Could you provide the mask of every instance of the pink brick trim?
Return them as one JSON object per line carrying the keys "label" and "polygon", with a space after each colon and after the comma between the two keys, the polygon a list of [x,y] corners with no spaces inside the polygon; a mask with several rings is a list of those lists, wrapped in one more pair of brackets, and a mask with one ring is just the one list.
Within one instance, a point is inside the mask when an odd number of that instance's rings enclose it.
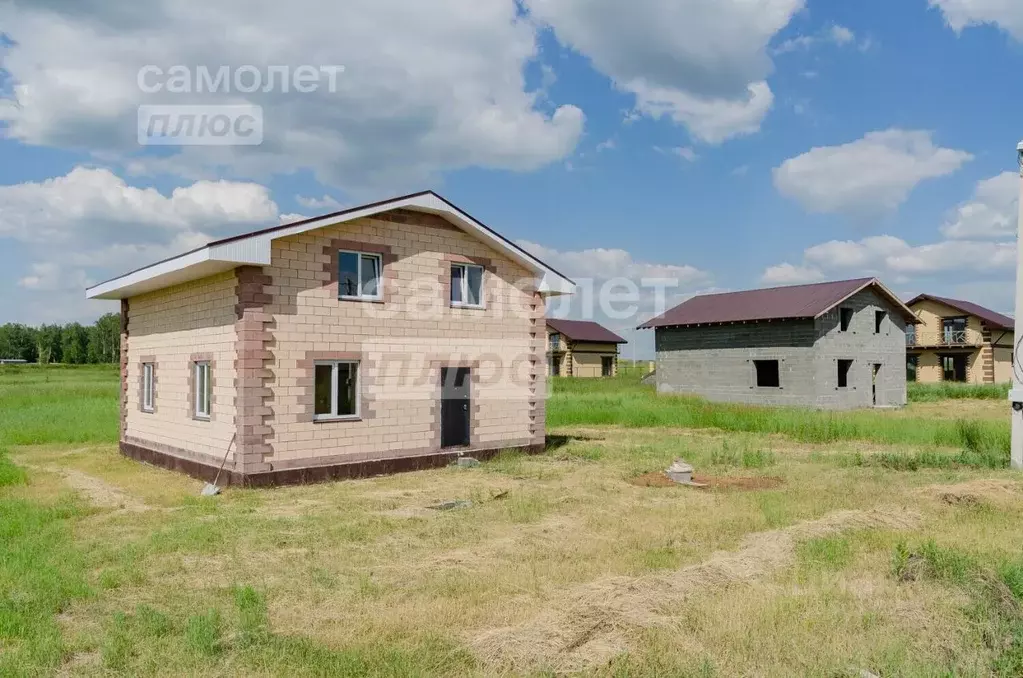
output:
{"label": "pink brick trim", "polygon": [[273,455],[273,448],[270,442],[273,432],[274,375],[272,367],[274,360],[274,340],[271,330],[273,318],[266,310],[273,301],[273,296],[265,291],[274,281],[261,267],[247,266],[236,269],[237,284],[235,368],[234,397],[235,413],[236,467],[239,472],[248,473],[265,471],[270,468],[269,461]]}
{"label": "pink brick trim", "polygon": [[121,441],[125,439],[127,429],[128,401],[129,327],[129,300],[122,299],[120,305],[120,379],[121,383],[120,404],[120,425],[119,437]]}
{"label": "pink brick trim", "polygon": [[544,445],[546,441],[546,366],[545,362],[546,346],[546,315],[545,300],[539,292],[534,292],[530,312],[530,343],[529,402],[530,440],[533,445]]}

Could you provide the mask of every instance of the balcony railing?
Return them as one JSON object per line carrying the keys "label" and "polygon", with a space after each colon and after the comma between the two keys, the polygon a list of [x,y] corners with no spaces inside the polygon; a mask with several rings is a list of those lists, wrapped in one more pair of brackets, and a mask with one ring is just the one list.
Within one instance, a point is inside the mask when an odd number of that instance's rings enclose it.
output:
{"label": "balcony railing", "polygon": [[929,332],[913,331],[907,332],[906,341],[908,346],[979,346],[981,342],[977,336],[971,337],[969,332],[965,330],[948,330],[936,332]]}

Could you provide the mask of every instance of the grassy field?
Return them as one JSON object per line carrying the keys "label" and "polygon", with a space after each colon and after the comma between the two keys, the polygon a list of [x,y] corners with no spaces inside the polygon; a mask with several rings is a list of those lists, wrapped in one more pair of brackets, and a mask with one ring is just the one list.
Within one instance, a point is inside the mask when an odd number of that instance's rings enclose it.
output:
{"label": "grassy field", "polygon": [[[232,490],[217,498],[199,498],[200,482],[126,460],[116,453],[116,374],[109,370],[30,371],[0,369],[0,663],[0,675],[159,675],[458,676],[578,674],[608,676],[856,676],[864,669],[882,676],[1023,676],[1023,483],[1004,467],[1004,402],[965,399],[914,403],[904,411],[832,415],[714,407],[687,400],[671,401],[680,416],[635,382],[558,382],[549,407],[551,446],[535,458],[508,454],[480,466],[277,490]],[[691,461],[709,487],[701,490],[649,481],[678,456]],[[449,498],[470,500],[470,508],[441,512],[427,507]],[[624,412],[606,422],[609,400],[618,397]]]}

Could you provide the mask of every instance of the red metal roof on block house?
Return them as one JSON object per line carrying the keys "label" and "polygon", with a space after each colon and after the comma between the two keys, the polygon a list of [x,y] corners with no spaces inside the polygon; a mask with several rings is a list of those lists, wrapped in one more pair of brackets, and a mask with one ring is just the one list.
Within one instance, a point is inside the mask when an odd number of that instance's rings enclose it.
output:
{"label": "red metal roof on block house", "polygon": [[873,285],[881,295],[893,303],[911,323],[917,324],[917,318],[908,307],[874,277],[849,280],[697,296],[642,324],[639,329],[663,327],[792,319],[805,319],[819,317],[856,293]]}

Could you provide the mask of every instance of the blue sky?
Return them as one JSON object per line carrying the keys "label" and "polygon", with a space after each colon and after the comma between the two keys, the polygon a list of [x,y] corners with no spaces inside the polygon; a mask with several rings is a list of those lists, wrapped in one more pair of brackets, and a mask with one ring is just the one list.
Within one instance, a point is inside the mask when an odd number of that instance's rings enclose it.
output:
{"label": "blue sky", "polygon": [[[432,188],[575,278],[675,278],[674,301],[698,292],[876,275],[904,297],[925,291],[964,298],[1012,312],[1018,186],[1013,148],[1023,135],[1023,90],[1004,74],[1023,72],[1023,6],[980,0],[868,0],[840,3],[817,0],[697,0],[617,2],[610,0],[439,0],[428,8],[403,0],[338,3],[157,0],[143,13],[128,1],[8,0],[0,2],[0,314],[0,322],[90,320],[109,308],[83,299],[83,286],[220,236],[408,191]],[[139,147],[135,138],[135,110],[145,103],[241,103],[261,104],[266,114],[266,142],[257,148],[167,150]],[[186,67],[344,65],[337,92],[153,96],[140,90],[136,73],[149,64]],[[625,332],[653,311],[644,298],[633,317],[596,319]],[[641,356],[649,352],[650,333],[627,333]]]}

